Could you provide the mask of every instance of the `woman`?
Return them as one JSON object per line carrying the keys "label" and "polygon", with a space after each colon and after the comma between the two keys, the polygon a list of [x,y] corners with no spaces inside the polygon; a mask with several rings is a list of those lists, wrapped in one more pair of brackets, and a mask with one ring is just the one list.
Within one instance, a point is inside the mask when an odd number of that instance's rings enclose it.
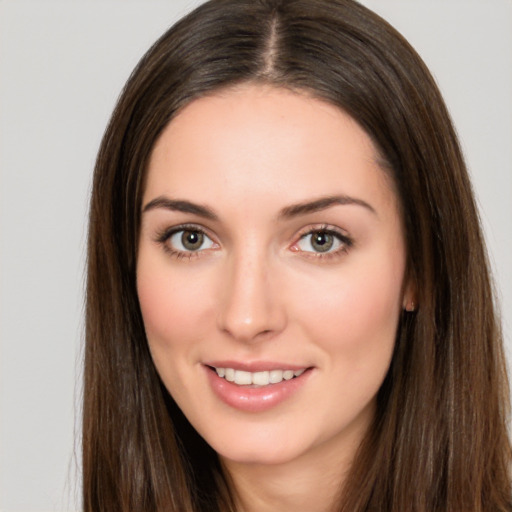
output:
{"label": "woman", "polygon": [[175,25],[145,55],[128,81],[103,140],[96,167],[90,220],[83,448],[85,510],[146,510],[463,511],[512,510],[510,482],[510,444],[506,432],[508,390],[499,329],[494,312],[484,247],[470,185],[458,143],[442,98],[422,61],[396,31],[364,7],[348,0],[216,0],[206,3]]}

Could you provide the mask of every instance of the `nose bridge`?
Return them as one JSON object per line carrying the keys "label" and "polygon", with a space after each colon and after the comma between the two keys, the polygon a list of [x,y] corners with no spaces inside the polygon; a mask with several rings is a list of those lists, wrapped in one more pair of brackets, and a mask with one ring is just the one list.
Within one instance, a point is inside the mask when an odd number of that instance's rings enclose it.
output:
{"label": "nose bridge", "polygon": [[269,253],[257,243],[251,243],[235,251],[227,258],[225,274],[222,280],[222,294],[221,309],[219,313],[219,325],[221,329],[237,340],[247,342],[255,341],[279,332],[284,327],[285,316],[278,292],[273,281],[274,268]]}

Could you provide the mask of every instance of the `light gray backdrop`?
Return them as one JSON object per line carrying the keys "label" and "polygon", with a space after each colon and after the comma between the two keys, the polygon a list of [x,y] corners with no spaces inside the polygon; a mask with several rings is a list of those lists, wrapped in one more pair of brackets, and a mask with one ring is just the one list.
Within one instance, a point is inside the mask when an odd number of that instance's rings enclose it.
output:
{"label": "light gray backdrop", "polygon": [[[85,237],[87,202],[92,168],[99,141],[120,89],[142,53],[174,21],[200,0],[76,1],[0,0],[0,457],[0,510],[14,512],[72,511],[80,509],[78,463],[73,454],[79,434],[79,414]],[[511,0],[365,0],[367,4],[394,24],[413,44],[431,68],[445,96],[460,135],[474,181],[502,304],[507,336],[507,349],[511,351],[512,301],[512,6]]]}

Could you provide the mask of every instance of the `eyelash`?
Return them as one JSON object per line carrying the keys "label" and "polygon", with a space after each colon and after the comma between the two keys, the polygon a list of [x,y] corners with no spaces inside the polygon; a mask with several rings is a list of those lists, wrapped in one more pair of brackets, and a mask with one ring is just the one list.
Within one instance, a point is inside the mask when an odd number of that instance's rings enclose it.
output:
{"label": "eyelash", "polygon": [[[329,260],[346,254],[354,245],[353,239],[340,231],[328,225],[323,225],[310,227],[299,235],[297,241],[293,243],[291,247],[294,252],[301,252],[304,257],[320,260]],[[172,236],[182,231],[189,231],[197,233],[207,237],[211,240],[213,239],[204,228],[195,224],[184,224],[164,229],[156,234],[156,240],[170,256],[179,260],[184,259],[190,260],[202,256],[208,249],[193,251],[183,251],[175,249],[168,243]],[[316,233],[322,233],[332,236],[338,240],[340,247],[333,251],[323,253],[319,252],[301,250],[297,248],[298,243],[307,237]]]}
{"label": "eyelash", "polygon": [[339,248],[333,251],[323,253],[310,251],[301,251],[305,257],[323,260],[329,260],[340,257],[345,254],[347,254],[354,244],[354,240],[339,230],[328,225],[324,224],[319,226],[308,227],[307,230],[300,234],[298,240],[291,247],[296,247],[300,241],[315,233],[323,233],[332,236],[337,239],[340,244],[341,244]]}
{"label": "eyelash", "polygon": [[209,238],[210,240],[214,240],[202,227],[194,224],[183,224],[171,228],[167,228],[157,233],[156,237],[156,241],[162,245],[164,250],[172,257],[178,259],[186,259],[190,260],[201,256],[206,250],[190,251],[183,251],[172,248],[172,247],[168,242],[173,235],[182,231],[188,231],[198,233]]}

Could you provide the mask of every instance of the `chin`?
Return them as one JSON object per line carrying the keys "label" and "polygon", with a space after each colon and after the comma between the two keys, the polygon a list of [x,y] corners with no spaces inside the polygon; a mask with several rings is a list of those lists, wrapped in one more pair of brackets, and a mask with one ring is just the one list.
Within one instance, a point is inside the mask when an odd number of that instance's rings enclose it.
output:
{"label": "chin", "polygon": [[225,450],[217,451],[218,455],[222,459],[228,460],[234,463],[248,465],[283,465],[299,457],[300,451],[296,450],[277,450],[274,442],[274,446],[257,448],[244,446],[239,451],[235,447],[231,447]]}
{"label": "chin", "polygon": [[313,443],[307,443],[305,439],[301,441],[297,438],[290,438],[289,431],[286,435],[281,435],[277,432],[265,434],[261,432],[256,434],[245,431],[241,436],[230,435],[223,436],[221,440],[214,436],[206,440],[221,458],[240,464],[263,465],[274,465],[285,464],[300,457],[308,452],[311,448]]}

